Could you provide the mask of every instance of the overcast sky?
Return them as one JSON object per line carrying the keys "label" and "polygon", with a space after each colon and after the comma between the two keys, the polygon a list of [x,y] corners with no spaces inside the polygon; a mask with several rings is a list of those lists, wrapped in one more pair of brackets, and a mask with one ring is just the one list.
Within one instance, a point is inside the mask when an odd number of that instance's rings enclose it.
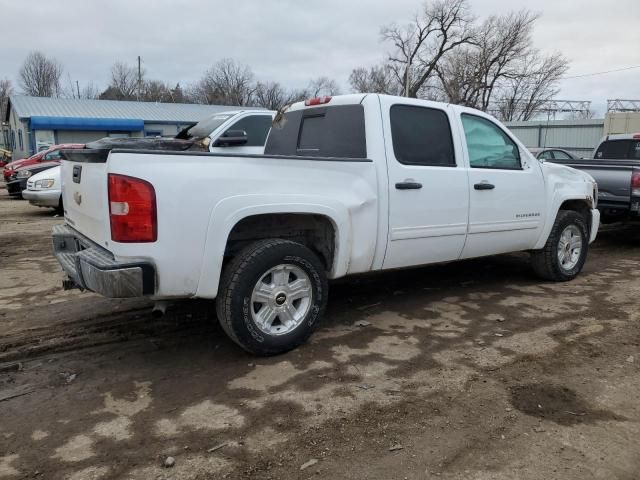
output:
{"label": "overcast sky", "polygon": [[[387,46],[379,42],[380,26],[393,22],[403,23],[422,5],[420,0],[149,0],[0,0],[1,35],[0,46],[0,78],[7,77],[17,80],[17,72],[26,54],[34,48],[57,58],[74,81],[93,81],[102,88],[108,81],[110,67],[117,59],[135,64],[137,55],[141,55],[148,78],[188,84],[197,80],[210,65],[221,58],[230,57],[250,65],[258,78],[278,81],[290,87],[304,86],[310,78],[325,75],[336,79],[347,89],[349,72],[356,66],[374,64],[383,59]],[[480,17],[528,7],[541,14],[534,31],[534,44],[546,53],[561,52],[571,60],[570,76],[640,65],[640,0],[489,0],[470,0],[474,13]],[[640,98],[640,68],[606,75],[563,80],[560,98],[576,100],[592,100],[596,109],[602,112],[606,98]]]}

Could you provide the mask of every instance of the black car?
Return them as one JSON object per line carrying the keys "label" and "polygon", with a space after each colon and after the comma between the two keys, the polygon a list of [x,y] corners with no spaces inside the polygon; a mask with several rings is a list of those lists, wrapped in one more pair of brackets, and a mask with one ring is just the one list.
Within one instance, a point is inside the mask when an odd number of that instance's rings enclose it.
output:
{"label": "black car", "polygon": [[6,186],[9,195],[15,197],[22,197],[22,191],[26,189],[28,180],[30,177],[40,172],[60,165],[60,162],[47,162],[39,163],[23,167],[18,169],[7,179]]}

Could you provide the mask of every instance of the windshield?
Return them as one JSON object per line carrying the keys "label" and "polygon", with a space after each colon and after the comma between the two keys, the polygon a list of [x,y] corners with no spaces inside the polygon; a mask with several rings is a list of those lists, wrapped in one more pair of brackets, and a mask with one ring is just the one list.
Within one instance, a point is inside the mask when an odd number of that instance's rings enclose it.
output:
{"label": "windshield", "polygon": [[215,114],[204,119],[194,125],[183,130],[175,137],[181,139],[196,138],[201,138],[206,137],[212,133],[216,129],[235,114],[231,113],[221,113],[219,114]]}

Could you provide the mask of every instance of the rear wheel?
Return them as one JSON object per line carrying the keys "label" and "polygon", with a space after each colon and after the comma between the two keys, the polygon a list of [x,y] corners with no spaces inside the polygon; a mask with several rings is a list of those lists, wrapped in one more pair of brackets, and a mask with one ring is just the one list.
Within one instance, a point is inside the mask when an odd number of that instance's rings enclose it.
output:
{"label": "rear wheel", "polygon": [[588,249],[588,232],[586,220],[579,212],[561,210],[558,214],[553,228],[543,249],[532,252],[532,265],[536,273],[545,280],[558,281],[568,281],[574,279],[581,271],[585,263]]}
{"label": "rear wheel", "polygon": [[302,244],[286,240],[272,239],[257,242],[244,249],[228,264],[224,271],[217,300],[217,313],[221,325],[230,338],[247,351],[259,355],[272,355],[288,351],[304,343],[317,327],[326,305],[328,286],[323,264],[315,254]]}

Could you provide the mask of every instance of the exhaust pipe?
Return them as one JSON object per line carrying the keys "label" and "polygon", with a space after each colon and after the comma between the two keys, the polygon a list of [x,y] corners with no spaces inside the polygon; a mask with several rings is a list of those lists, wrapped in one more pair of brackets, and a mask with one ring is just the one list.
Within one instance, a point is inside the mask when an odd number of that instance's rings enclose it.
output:
{"label": "exhaust pipe", "polygon": [[167,307],[168,307],[168,302],[164,301],[157,301],[154,305],[152,311],[152,316],[155,318],[159,318],[165,315]]}

